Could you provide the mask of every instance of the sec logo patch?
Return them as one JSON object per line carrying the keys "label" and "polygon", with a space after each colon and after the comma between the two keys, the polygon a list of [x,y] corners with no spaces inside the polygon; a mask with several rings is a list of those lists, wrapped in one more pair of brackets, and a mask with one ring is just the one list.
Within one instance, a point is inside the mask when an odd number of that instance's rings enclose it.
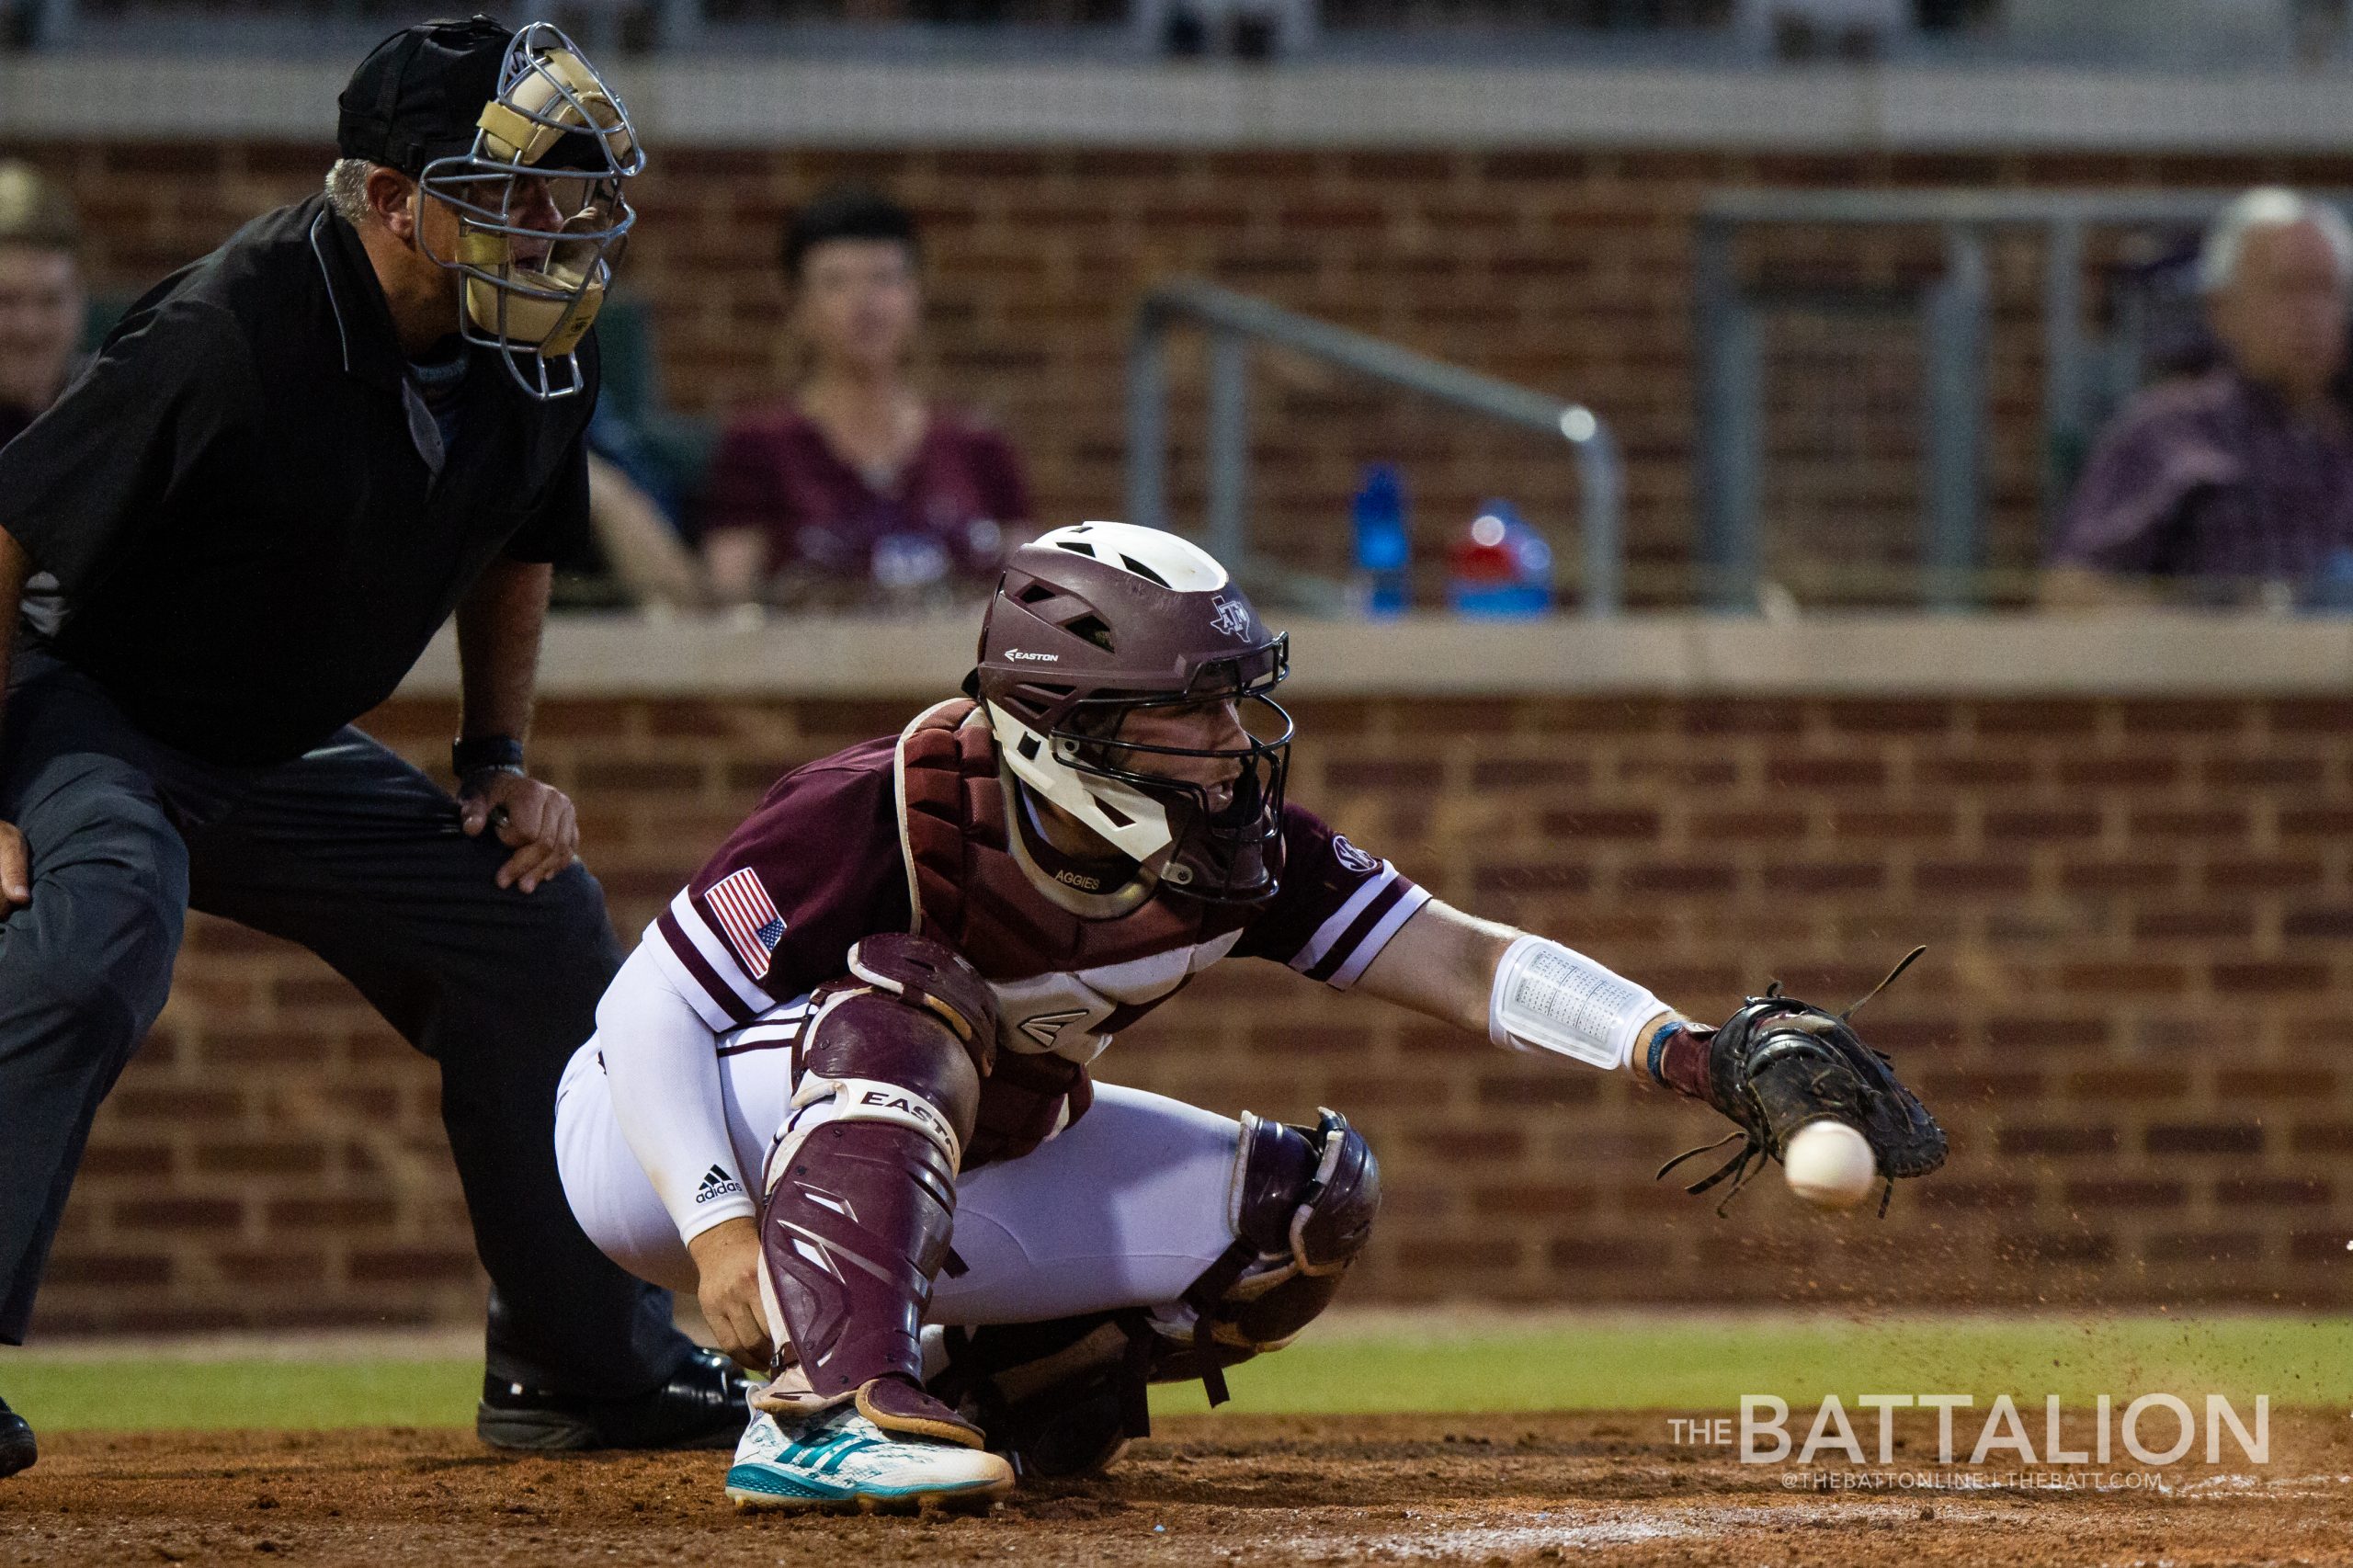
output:
{"label": "sec logo patch", "polygon": [[1349,842],[1344,835],[1336,835],[1333,841],[1334,853],[1341,865],[1352,872],[1361,875],[1370,874],[1378,869],[1379,861]]}

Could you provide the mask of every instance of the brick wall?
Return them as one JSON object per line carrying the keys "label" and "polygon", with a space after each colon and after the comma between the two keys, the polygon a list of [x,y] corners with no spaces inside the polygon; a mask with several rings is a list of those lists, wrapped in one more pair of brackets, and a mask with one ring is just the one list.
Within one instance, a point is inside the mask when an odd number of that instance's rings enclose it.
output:
{"label": "brick wall", "polygon": [[[721,151],[657,149],[628,285],[654,305],[669,400],[691,411],[718,411],[778,392],[793,363],[775,327],[782,301],[772,261],[780,215],[824,183],[851,177],[889,186],[920,210],[933,254],[928,369],[938,389],[993,413],[1027,451],[1042,517],[1102,516],[1121,498],[1120,366],[1133,300],[1156,278],[1200,275],[1529,385],[1587,400],[1617,426],[1626,450],[1635,597],[1688,603],[1691,495],[1690,216],[1706,191],[1725,187],[2231,187],[2263,178],[2320,187],[2353,184],[2353,157],[1661,153],[1618,152]],[[1768,330],[1768,566],[1810,597],[1908,598],[1917,523],[1916,350],[1907,324],[1847,323],[1813,313],[1776,318]],[[1516,499],[1535,521],[1567,524],[1574,488],[1558,446],[1402,401],[1297,361],[1262,358],[1256,381],[1257,536],[1274,554],[1329,565],[1344,552],[1347,502],[1365,460],[1404,461],[1425,542],[1435,549],[1491,494]],[[139,288],[215,243],[244,217],[315,188],[328,149],[305,145],[45,144],[19,150],[67,177],[93,222],[97,280],[109,290]],[[2015,574],[2036,555],[2040,369],[2032,301],[2040,260],[2028,241],[1995,244],[1989,566]],[[1799,231],[1769,235],[1743,264],[1760,282],[1887,287],[1934,271],[1933,238]],[[1199,515],[1199,361],[1190,340],[1176,358],[1178,515]]]}
{"label": "brick wall", "polygon": [[[2353,1004],[2353,703],[2307,700],[1952,700],[1523,699],[1464,702],[1312,699],[1302,704],[1295,793],[1460,903],[1575,941],[1704,1016],[1776,974],[1799,994],[1843,1005],[1916,940],[1931,954],[1863,1017],[1946,1120],[1955,1151],[1947,1172],[1901,1191],[1887,1221],[1811,1217],[1771,1181],[1745,1194],[1728,1220],[1649,1177],[1657,1162],[1713,1133],[1711,1118],[1560,1063],[1519,1059],[1261,964],[1229,964],[1114,1047],[1106,1074],[1219,1108],[1303,1116],[1330,1102],[1364,1125],[1384,1159],[1389,1205],[1351,1299],[2190,1302],[2346,1304],[2353,1205],[2353,1073],[2342,1064]],[[466,1318],[480,1290],[436,1111],[435,1075],[307,954],[199,918],[165,1017],[100,1117],[41,1308],[45,1328]],[[543,711],[538,755],[579,801],[590,857],[632,934],[782,767],[900,723],[904,703],[555,701]],[[401,701],[376,716],[376,731],[422,762],[441,750],[455,713],[437,701]]]}

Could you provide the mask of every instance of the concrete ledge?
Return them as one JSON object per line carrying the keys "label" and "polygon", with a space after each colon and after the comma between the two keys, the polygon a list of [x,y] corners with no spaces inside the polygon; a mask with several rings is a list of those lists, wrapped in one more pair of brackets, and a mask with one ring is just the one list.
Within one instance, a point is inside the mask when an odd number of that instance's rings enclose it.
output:
{"label": "concrete ledge", "polygon": [[[1488,694],[2117,696],[2353,694],[2353,620],[2141,613],[2029,617],[1831,617],[1784,623],[1686,616],[1484,623],[1423,615],[1394,622],[1290,620],[1294,692],[1302,696]],[[755,626],[726,620],[567,616],[551,623],[542,656],[541,692],[556,697],[918,698],[949,693],[972,660],[976,619],[961,615],[948,619],[776,619]],[[454,639],[446,631],[402,689],[404,696],[447,697],[458,692]]]}
{"label": "concrete ledge", "polygon": [[[629,62],[619,79],[652,147],[1004,146],[1206,148],[1359,146],[1710,148],[1813,151],[2166,150],[2338,153],[2353,142],[2353,93],[2341,74],[2125,73],[2005,66],[1694,70],[1518,65],[1377,65],[1316,62],[1271,70],[1072,62],[1032,65],[683,57]],[[248,136],[324,144],[331,139],[335,100],[351,61],[64,52],[0,59],[0,137],[125,140]]]}

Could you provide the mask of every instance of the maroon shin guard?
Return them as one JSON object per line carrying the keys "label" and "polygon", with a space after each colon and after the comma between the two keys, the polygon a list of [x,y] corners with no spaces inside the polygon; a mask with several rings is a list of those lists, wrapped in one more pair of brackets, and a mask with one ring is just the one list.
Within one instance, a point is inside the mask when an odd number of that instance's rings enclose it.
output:
{"label": "maroon shin guard", "polygon": [[781,1145],[771,1157],[760,1216],[764,1261],[782,1323],[814,1399],[827,1403],[855,1394],[862,1413],[880,1426],[977,1445],[980,1433],[921,1391],[920,1324],[934,1277],[947,1256],[955,1207],[955,1152],[972,1133],[982,1073],[977,1052],[933,1009],[882,992],[863,991],[824,1007],[801,1049],[802,1082],[835,1082],[831,1119]]}
{"label": "maroon shin guard", "polygon": [[765,1198],[762,1217],[764,1255],[792,1346],[815,1395],[831,1400],[889,1374],[920,1379],[919,1322],[950,1237],[954,1203],[953,1173],[932,1140],[907,1128],[870,1121],[834,1121],[820,1127],[802,1142]]}

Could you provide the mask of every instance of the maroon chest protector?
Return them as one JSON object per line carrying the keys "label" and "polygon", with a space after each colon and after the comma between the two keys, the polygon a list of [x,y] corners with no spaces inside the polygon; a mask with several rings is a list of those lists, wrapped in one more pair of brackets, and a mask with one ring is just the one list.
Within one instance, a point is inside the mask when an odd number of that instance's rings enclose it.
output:
{"label": "maroon chest protector", "polygon": [[[991,982],[1015,982],[1047,973],[1086,971],[1212,940],[1245,924],[1253,909],[1154,896],[1116,918],[1085,919],[1062,907],[1036,887],[1011,848],[1006,793],[994,736],[976,702],[960,698],[927,710],[901,734],[896,762],[896,783],[915,931],[952,947]],[[1092,1100],[1086,1065],[1017,1038],[1006,1041],[983,1088],[975,1134],[967,1146],[964,1168],[1028,1153],[1054,1130],[1066,1101],[1074,1121]],[[1115,1014],[1100,1032],[1110,1033],[1124,1020]]]}

